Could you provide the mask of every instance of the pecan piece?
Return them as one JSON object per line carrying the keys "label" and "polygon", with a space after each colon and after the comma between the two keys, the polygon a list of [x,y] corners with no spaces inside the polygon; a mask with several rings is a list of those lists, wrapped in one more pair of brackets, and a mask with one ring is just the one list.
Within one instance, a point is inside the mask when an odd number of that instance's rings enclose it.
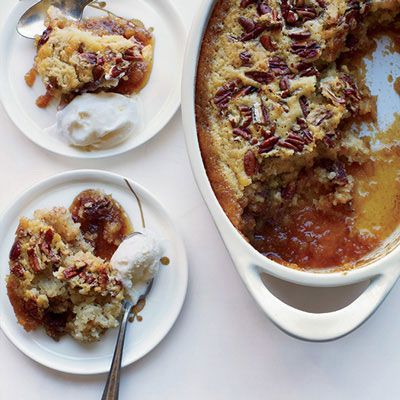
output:
{"label": "pecan piece", "polygon": [[19,263],[17,262],[15,262],[10,265],[10,272],[19,278],[22,278],[24,275],[25,270],[24,270],[23,266]]}
{"label": "pecan piece", "polygon": [[79,269],[77,269],[74,265],[73,267],[69,267],[64,270],[63,272],[64,278],[68,280],[71,279],[76,276],[79,275]]}
{"label": "pecan piece", "polygon": [[271,83],[274,79],[274,77],[271,73],[262,71],[249,71],[245,73],[246,77],[247,77],[254,80],[255,81],[262,84],[267,84]]}
{"label": "pecan piece", "polygon": [[270,36],[266,34],[265,34],[260,37],[260,42],[265,49],[269,51],[273,51],[276,50],[276,47],[272,40]]}
{"label": "pecan piece", "polygon": [[263,15],[267,14],[272,13],[272,10],[270,6],[264,2],[259,2],[257,6],[257,11],[260,16]]}
{"label": "pecan piece", "polygon": [[251,64],[251,56],[250,52],[246,51],[244,51],[239,54],[239,57],[242,62],[242,66],[250,66]]}
{"label": "pecan piece", "polygon": [[309,109],[309,105],[306,97],[304,95],[299,98],[299,102],[302,112],[305,118],[306,117],[307,117],[310,112]]}
{"label": "pecan piece", "polygon": [[49,39],[49,37],[53,29],[51,28],[53,27],[47,27],[45,31],[43,33],[39,40],[38,39],[37,46],[38,48],[45,44]]}
{"label": "pecan piece", "polygon": [[246,140],[250,140],[251,139],[251,135],[247,128],[234,128],[233,131],[233,135],[235,136],[239,136]]}
{"label": "pecan piece", "polygon": [[36,253],[35,248],[30,248],[27,250],[28,260],[31,267],[34,272],[39,273],[41,270],[40,262],[37,254]]}
{"label": "pecan piece", "polygon": [[241,0],[240,6],[241,8],[245,8],[252,4],[257,2],[257,0]]}
{"label": "pecan piece", "polygon": [[249,41],[257,38],[266,28],[264,25],[257,24],[253,30],[241,36],[241,41],[246,42],[244,41]]}
{"label": "pecan piece", "polygon": [[10,260],[13,261],[17,260],[20,257],[21,253],[21,247],[19,242],[17,241],[16,240],[11,248],[9,255]]}
{"label": "pecan piece", "polygon": [[290,74],[291,71],[283,59],[279,57],[272,57],[269,61],[269,67],[272,72],[277,75],[285,75]]}
{"label": "pecan piece", "polygon": [[252,150],[248,150],[245,155],[244,158],[244,167],[245,171],[248,176],[253,176],[257,171],[258,167],[258,163],[256,157],[253,152]]}
{"label": "pecan piece", "polygon": [[218,90],[215,95],[214,99],[214,103],[220,108],[226,108],[229,102],[233,95],[238,89],[239,81],[237,80],[233,80],[235,81],[230,81],[225,84],[220,88]]}
{"label": "pecan piece", "polygon": [[270,152],[275,146],[278,143],[279,139],[279,138],[275,136],[271,136],[262,142],[259,146],[259,152],[260,154]]}
{"label": "pecan piece", "polygon": [[238,19],[239,24],[240,24],[246,33],[250,32],[254,30],[256,25],[254,21],[251,19],[246,17],[240,16]]}

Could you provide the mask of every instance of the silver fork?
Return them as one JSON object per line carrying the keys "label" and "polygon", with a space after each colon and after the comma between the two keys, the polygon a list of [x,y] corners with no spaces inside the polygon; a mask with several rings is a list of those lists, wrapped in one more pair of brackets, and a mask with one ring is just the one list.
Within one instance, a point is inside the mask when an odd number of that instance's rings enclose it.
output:
{"label": "silver fork", "polygon": [[118,400],[119,396],[119,389],[121,365],[122,358],[123,354],[123,350],[128,319],[131,312],[132,307],[140,301],[145,299],[151,290],[154,281],[154,277],[148,284],[145,293],[140,296],[137,303],[134,303],[127,300],[123,301],[123,315],[121,319],[117,341],[112,362],[107,381],[105,388],[103,393],[102,400]]}

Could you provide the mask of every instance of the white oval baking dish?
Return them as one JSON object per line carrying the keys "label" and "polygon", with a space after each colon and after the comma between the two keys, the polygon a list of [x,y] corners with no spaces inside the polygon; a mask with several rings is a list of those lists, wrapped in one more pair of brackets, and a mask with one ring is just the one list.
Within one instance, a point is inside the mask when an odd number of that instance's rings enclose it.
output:
{"label": "white oval baking dish", "polygon": [[[202,4],[195,17],[188,41],[184,63],[182,87],[182,113],[187,149],[196,181],[224,242],[243,281],[258,304],[268,317],[281,329],[292,336],[311,341],[323,341],[335,339],[347,334],[362,324],[378,307],[395,283],[400,274],[399,260],[400,254],[400,247],[396,246],[399,241],[399,232],[395,233],[387,242],[364,262],[362,267],[345,272],[306,272],[285,267],[265,257],[254,249],[240,234],[230,222],[217,200],[210,184],[203,164],[198,141],[195,117],[195,86],[198,60],[203,36],[216,0],[206,0]],[[313,287],[339,287],[369,280],[369,284],[365,291],[351,304],[339,310],[325,313],[313,313],[301,311],[281,301],[268,290],[261,278],[261,273],[266,273],[288,282]]]}

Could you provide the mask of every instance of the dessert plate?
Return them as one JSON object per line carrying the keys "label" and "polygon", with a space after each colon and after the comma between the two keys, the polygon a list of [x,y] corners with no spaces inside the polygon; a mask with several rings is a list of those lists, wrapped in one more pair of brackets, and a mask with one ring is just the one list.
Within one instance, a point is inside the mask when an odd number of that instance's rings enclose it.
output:
{"label": "dessert plate", "polygon": [[[124,207],[136,229],[142,228],[141,212],[135,193],[141,204],[146,225],[166,239],[165,246],[167,255],[171,261],[168,266],[161,266],[159,275],[156,277],[153,288],[146,301],[146,306],[140,314],[144,319],[140,322],[136,321],[128,327],[124,351],[123,366],[130,364],[142,357],[154,348],[166,335],[172,327],[180,312],[185,298],[188,276],[186,255],[183,243],[171,219],[161,204],[146,190],[137,184],[118,175],[102,171],[90,170],[78,170],[60,174],[47,179],[33,186],[18,197],[0,218],[0,327],[12,343],[28,356],[41,364],[53,369],[74,374],[94,374],[109,371],[117,335],[117,329],[110,329],[98,343],[82,344],[65,335],[58,343],[45,334],[41,329],[28,333],[18,324],[6,292],[5,278],[8,273],[8,256],[20,215],[30,216],[35,209],[60,205],[69,206],[76,194],[87,188],[101,189],[110,194]],[[129,189],[128,182],[133,189],[134,193]]]}
{"label": "dessert plate", "polygon": [[[0,40],[0,98],[9,116],[20,130],[32,141],[45,149],[65,156],[79,158],[99,158],[118,155],[137,147],[154,137],[174,115],[180,104],[180,91],[181,71],[186,33],[180,17],[169,0],[135,0],[133,8],[131,0],[113,0],[107,3],[107,10],[124,17],[140,19],[147,27],[154,27],[155,44],[154,65],[148,84],[139,94],[141,122],[134,133],[124,142],[110,149],[86,151],[71,146],[56,134],[54,127],[56,120],[56,102],[45,109],[38,108],[35,104],[35,99],[46,91],[39,76],[31,89],[24,81],[24,75],[32,68],[35,50],[33,41],[19,36],[16,31],[17,21],[24,11],[38,0],[21,0],[15,7],[5,21]],[[84,15],[101,15],[98,11],[87,7]],[[4,5],[0,5],[0,12],[6,15],[9,11]]]}

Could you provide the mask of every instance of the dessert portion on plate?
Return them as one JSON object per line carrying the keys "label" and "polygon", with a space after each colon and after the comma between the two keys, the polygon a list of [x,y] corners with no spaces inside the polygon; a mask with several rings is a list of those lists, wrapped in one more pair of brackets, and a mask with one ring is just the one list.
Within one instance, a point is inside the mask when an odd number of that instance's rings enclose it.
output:
{"label": "dessert portion on plate", "polygon": [[140,243],[127,239],[129,246],[123,241],[132,231],[132,225],[122,206],[110,195],[98,190],[90,189],[78,194],[69,209],[60,206],[50,209],[36,210],[32,218],[21,217],[16,233],[15,240],[10,252],[10,273],[7,279],[7,289],[9,298],[19,323],[29,332],[42,326],[49,336],[57,340],[63,335],[68,334],[78,341],[85,342],[98,341],[106,330],[118,326],[122,300],[129,297],[135,298],[132,288],[144,287],[158,272],[158,267],[163,251],[160,238],[153,234],[145,232],[132,237],[140,237]]}
{"label": "dessert portion on plate", "polygon": [[[399,27],[400,2],[389,1],[269,0],[218,0],[216,4],[203,40],[197,75],[196,116],[201,151],[209,178],[220,203],[231,221],[260,253],[296,268],[342,267],[352,268],[391,234],[378,223],[371,230],[358,225],[360,197],[367,199],[374,189],[370,187],[362,193],[359,183],[360,176],[364,173],[364,181],[379,181],[374,162],[381,156],[387,160],[395,154],[395,146],[391,147],[392,155],[373,153],[371,140],[349,124],[354,121],[375,121],[375,101],[366,85],[363,70],[356,58],[373,47],[372,32]],[[389,203],[376,203],[374,219]],[[395,197],[400,195],[400,189],[395,181]]]}
{"label": "dessert portion on plate", "polygon": [[[126,139],[138,121],[137,102],[129,96],[139,93],[146,85],[152,70],[154,47],[154,40],[152,29],[146,29],[140,21],[121,18],[109,13],[105,16],[86,18],[81,21],[68,20],[58,8],[51,6],[48,11],[48,16],[44,33],[36,39],[37,52],[33,68],[25,77],[27,84],[32,86],[38,73],[46,89],[46,93],[37,99],[36,104],[45,109],[54,98],[60,102],[59,108],[64,110],[59,112],[57,118],[57,130],[71,145],[87,148],[112,147]],[[113,124],[110,120],[116,110],[118,121]],[[105,120],[100,126],[98,118],[101,114]],[[106,98],[108,107],[104,106]]]}

